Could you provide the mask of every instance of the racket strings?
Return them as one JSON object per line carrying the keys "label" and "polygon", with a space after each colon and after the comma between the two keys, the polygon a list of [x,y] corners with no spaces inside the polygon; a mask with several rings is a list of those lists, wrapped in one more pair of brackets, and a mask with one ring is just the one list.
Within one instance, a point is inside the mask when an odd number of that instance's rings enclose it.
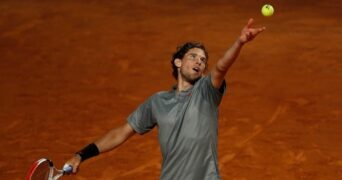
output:
{"label": "racket strings", "polygon": [[49,162],[47,161],[45,161],[41,163],[37,165],[37,166],[32,174],[30,179],[34,180],[38,180],[49,179],[50,175],[51,168]]}

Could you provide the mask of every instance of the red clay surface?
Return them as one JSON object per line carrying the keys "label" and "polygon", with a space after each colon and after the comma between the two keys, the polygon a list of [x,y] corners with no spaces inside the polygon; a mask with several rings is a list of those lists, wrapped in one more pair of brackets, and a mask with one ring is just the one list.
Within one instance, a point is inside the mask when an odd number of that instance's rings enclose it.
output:
{"label": "red clay surface", "polygon": [[[342,47],[341,0],[298,1],[292,0],[269,1],[277,10],[272,18],[261,17],[260,8],[267,1],[229,1],[219,0],[159,1],[155,0],[133,1],[33,1],[1,0],[0,5],[0,137],[0,179],[23,179],[33,162],[42,157],[50,157],[59,168],[76,151],[114,127],[125,122],[128,115],[149,96],[157,91],[169,89],[175,82],[171,77],[170,57],[176,46],[188,40],[197,40],[205,43],[210,53],[210,65],[217,61],[235,40],[250,16],[254,18],[256,26],[266,26],[267,30],[251,43],[245,46],[239,58],[227,76],[229,89],[220,107],[219,152],[219,164],[223,179],[244,180],[257,179],[311,180],[316,179],[333,180],[342,179],[342,121],[341,117],[342,97],[342,65],[341,61]],[[63,179],[118,179],[123,180],[148,179],[159,179],[161,158],[155,130],[143,136],[137,135],[116,150],[85,162],[81,167],[79,174]]]}

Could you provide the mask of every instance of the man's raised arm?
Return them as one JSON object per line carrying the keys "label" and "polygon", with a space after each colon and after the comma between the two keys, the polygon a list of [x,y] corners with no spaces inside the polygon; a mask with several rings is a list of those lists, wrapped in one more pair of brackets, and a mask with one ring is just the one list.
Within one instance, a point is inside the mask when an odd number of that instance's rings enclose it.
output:
{"label": "man's raised arm", "polygon": [[241,49],[244,44],[252,40],[260,33],[266,29],[265,27],[257,28],[255,28],[251,27],[253,23],[253,18],[249,19],[247,25],[243,28],[239,37],[234,43],[227,51],[221,59],[214,66],[211,72],[211,80],[214,87],[218,89],[221,86],[225,76],[228,70],[235,61],[238,56]]}

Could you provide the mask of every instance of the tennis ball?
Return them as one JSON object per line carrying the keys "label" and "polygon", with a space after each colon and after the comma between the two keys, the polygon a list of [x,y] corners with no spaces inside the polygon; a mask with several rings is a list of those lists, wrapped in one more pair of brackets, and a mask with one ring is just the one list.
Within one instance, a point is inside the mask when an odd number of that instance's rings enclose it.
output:
{"label": "tennis ball", "polygon": [[269,4],[265,4],[262,8],[261,11],[262,14],[267,17],[272,16],[274,12],[274,10],[273,6]]}

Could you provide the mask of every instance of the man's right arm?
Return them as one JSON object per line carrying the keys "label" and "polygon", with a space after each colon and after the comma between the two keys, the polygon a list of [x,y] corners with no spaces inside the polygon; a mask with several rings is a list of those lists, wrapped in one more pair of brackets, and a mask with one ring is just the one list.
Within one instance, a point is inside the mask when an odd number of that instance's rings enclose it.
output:
{"label": "man's right arm", "polygon": [[128,139],[133,135],[135,134],[135,132],[131,126],[127,123],[126,123],[123,125],[118,127],[111,130],[101,138],[95,141],[95,144],[98,148],[100,153],[105,152],[111,150],[115,148],[124,142]]}
{"label": "man's right arm", "polygon": [[[127,123],[125,123],[125,124],[115,128],[106,133],[105,135],[97,140],[93,143],[94,144],[89,145],[98,150],[98,153],[102,153],[114,149],[130,138],[132,136],[136,133],[135,132],[131,126]],[[66,162],[66,164],[70,164],[73,168],[73,173],[76,173],[80,164],[84,159],[82,159],[80,155],[76,153],[73,157]]]}

